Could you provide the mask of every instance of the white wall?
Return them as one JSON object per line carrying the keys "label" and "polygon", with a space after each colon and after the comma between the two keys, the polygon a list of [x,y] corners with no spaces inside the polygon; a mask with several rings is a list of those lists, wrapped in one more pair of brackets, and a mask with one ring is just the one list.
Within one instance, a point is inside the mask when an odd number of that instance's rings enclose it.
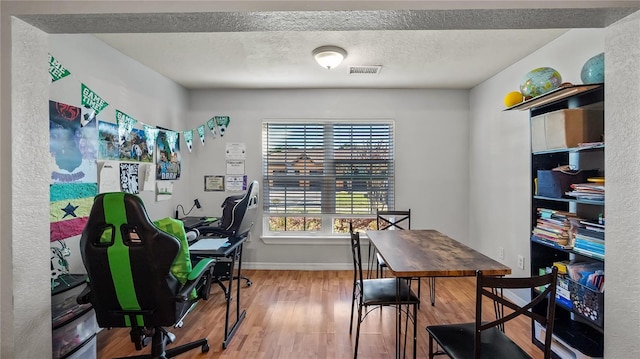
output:
{"label": "white wall", "polygon": [[[521,78],[532,69],[545,66],[553,67],[561,74],[563,81],[577,84],[581,83],[580,72],[585,61],[604,50],[604,29],[581,29],[572,30],[471,90],[470,149],[470,172],[470,229],[473,247],[498,260],[499,247],[503,247],[505,255],[504,263],[512,268],[514,275],[529,275],[530,231],[530,206],[531,200],[529,111],[514,111],[504,112],[503,96],[512,91],[518,91]],[[525,271],[517,268],[517,255],[525,255]]]}
{"label": "white wall", "polygon": [[[13,70],[11,93],[11,117],[10,136],[3,132],[3,143],[8,137],[11,144],[8,162],[2,162],[11,168],[2,170],[9,175],[3,176],[11,186],[11,220],[4,222],[6,228],[10,228],[11,236],[2,237],[2,251],[9,250],[13,259],[9,267],[11,272],[3,271],[3,275],[12,274],[10,281],[2,281],[9,284],[10,302],[3,301],[3,309],[12,308],[13,314],[12,321],[3,325],[3,333],[13,333],[13,349],[7,347],[8,343],[3,343],[2,351],[21,358],[44,358],[51,355],[50,346],[36,345],[25,338],[36,338],[43,343],[51,343],[51,321],[42,319],[51,317],[49,255],[48,242],[49,226],[44,219],[48,217],[48,186],[50,177],[48,160],[47,91],[47,67],[38,60],[46,58],[47,34],[13,18],[12,35],[14,46],[12,50]],[[2,213],[6,213],[8,203],[3,202]],[[7,291],[2,288],[3,297]]]}
{"label": "white wall", "polygon": [[[70,71],[71,75],[52,83],[49,90],[50,100],[80,106],[80,87],[83,82],[110,104],[98,114],[98,119],[115,124],[115,109],[119,110],[138,120],[150,125],[157,125],[169,128],[180,128],[187,107],[188,93],[183,87],[117,51],[90,35],[49,35],[49,52],[64,66]],[[179,203],[182,187],[179,180],[175,187],[177,193],[172,200],[156,202],[154,192],[142,191],[140,195],[146,205],[150,218],[156,219],[174,215],[175,206]],[[71,273],[85,273],[78,251],[79,235],[65,240],[72,252],[68,260]],[[188,166],[183,166],[183,170],[188,173]],[[135,128],[142,128],[139,123]]]}
{"label": "white wall", "polygon": [[[262,129],[261,125],[264,119],[394,119],[396,132],[396,209],[412,208],[412,228],[435,228],[466,243],[468,237],[467,225],[468,209],[468,111],[467,107],[468,91],[453,90],[207,90],[190,92],[190,111],[187,117],[194,127],[214,115],[230,115],[232,120],[225,136],[219,137],[203,146],[196,144],[189,160],[193,161],[188,179],[191,192],[186,197],[185,202],[198,197],[204,208],[198,213],[220,214],[219,204],[229,193],[203,192],[203,175],[225,174],[224,147],[226,143],[241,142],[247,145],[246,172],[249,178],[261,181]],[[269,268],[350,268],[350,254],[346,238],[324,245],[267,245],[256,237],[262,232],[262,223],[257,223],[252,233],[253,240],[246,246],[244,259],[248,267]]]}
{"label": "white wall", "polygon": [[637,242],[640,237],[640,188],[639,184],[640,172],[640,11],[606,29],[605,42],[605,120],[605,133],[607,146],[605,155],[607,203],[605,211],[607,220],[606,271],[605,314],[605,358],[623,358],[640,357],[640,313],[640,282],[635,275],[640,272],[640,247]]}

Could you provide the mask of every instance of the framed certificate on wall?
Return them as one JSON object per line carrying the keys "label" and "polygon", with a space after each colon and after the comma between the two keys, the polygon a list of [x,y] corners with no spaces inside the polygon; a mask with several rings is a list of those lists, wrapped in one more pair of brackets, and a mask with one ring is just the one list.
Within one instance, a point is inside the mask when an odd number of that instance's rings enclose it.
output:
{"label": "framed certificate on wall", "polygon": [[226,190],[224,188],[225,176],[211,175],[205,175],[204,178],[204,191],[222,191]]}

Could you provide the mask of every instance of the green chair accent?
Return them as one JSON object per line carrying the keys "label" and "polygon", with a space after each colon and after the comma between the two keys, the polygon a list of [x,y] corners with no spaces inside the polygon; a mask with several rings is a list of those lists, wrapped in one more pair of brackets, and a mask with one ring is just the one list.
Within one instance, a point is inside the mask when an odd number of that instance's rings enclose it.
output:
{"label": "green chair accent", "polygon": [[169,358],[193,349],[200,347],[203,353],[210,349],[206,338],[166,350],[166,345],[174,341],[176,336],[163,328],[170,326],[181,327],[184,318],[200,299],[208,299],[215,261],[209,258],[201,260],[192,268],[184,227],[180,221],[168,218],[153,222],[149,219],[142,200],[136,195],[116,192],[100,194],[96,197],[80,241],[81,256],[88,275],[87,286],[77,299],[79,303],[91,303],[95,311],[98,324],[101,328],[131,327],[130,336],[137,350],[142,350],[151,341],[151,353],[140,358]]}

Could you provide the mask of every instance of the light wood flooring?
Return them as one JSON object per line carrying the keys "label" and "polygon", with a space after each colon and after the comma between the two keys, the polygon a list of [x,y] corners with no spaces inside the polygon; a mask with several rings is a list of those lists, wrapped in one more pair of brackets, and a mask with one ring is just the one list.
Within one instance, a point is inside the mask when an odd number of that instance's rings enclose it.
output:
{"label": "light wood flooring", "polygon": [[[282,358],[293,359],[316,358],[353,358],[355,338],[355,321],[353,335],[349,336],[349,320],[351,305],[353,271],[286,271],[244,270],[243,274],[249,276],[254,284],[250,287],[242,286],[241,302],[248,314],[226,350],[222,349],[225,304],[221,290],[216,285],[212,286],[212,295],[208,301],[201,301],[194,311],[188,315],[182,328],[169,328],[177,337],[175,344],[178,345],[207,336],[211,350],[204,355],[197,349],[182,355],[178,358]],[[418,316],[418,358],[427,358],[428,336],[425,329],[427,325],[442,323],[467,322],[474,319],[475,278],[437,278],[436,305],[432,307],[429,302],[427,279],[422,281],[422,301]],[[370,313],[362,324],[359,353],[359,358],[393,358],[395,354],[395,312],[393,308],[384,308]],[[97,337],[99,359],[149,353],[149,347],[137,352],[130,341],[128,329],[101,330]],[[507,333],[521,346],[535,358],[542,358],[542,354],[531,342],[530,320],[518,319],[517,323],[507,326]]]}

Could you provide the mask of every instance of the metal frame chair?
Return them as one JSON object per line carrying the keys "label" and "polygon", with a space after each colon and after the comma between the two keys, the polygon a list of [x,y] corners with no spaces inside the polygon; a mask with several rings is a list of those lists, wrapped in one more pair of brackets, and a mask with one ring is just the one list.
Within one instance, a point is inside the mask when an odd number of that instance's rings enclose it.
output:
{"label": "metal frame chair", "polygon": [[[353,324],[353,318],[356,302],[358,309],[358,319],[355,344],[354,359],[357,358],[358,352],[360,329],[361,323],[374,308],[367,310],[368,307],[407,305],[406,313],[408,317],[412,319],[414,336],[413,338],[414,358],[416,357],[417,331],[417,308],[419,303],[419,299],[411,289],[405,280],[398,278],[384,278],[364,279],[362,268],[360,241],[359,233],[351,231],[351,248],[353,260],[354,272],[352,301],[349,333],[352,334]],[[406,350],[407,332],[406,327],[404,343]],[[413,308],[412,314],[408,311],[411,305]],[[408,327],[408,319],[406,324]]]}
{"label": "metal frame chair", "polygon": [[[532,358],[505,334],[504,324],[522,314],[541,324],[545,331],[545,336],[543,352],[545,359],[551,359],[551,347],[553,327],[555,315],[555,299],[557,284],[557,268],[554,266],[551,273],[539,276],[522,278],[486,276],[479,270],[476,275],[477,280],[476,301],[476,317],[474,322],[461,324],[451,324],[427,326],[426,330],[429,335],[429,359],[433,359],[435,355],[447,355],[453,359],[478,359],[482,358],[505,359]],[[513,303],[502,296],[502,289],[535,289],[544,288],[526,304],[520,305]],[[483,306],[483,301],[487,299],[491,300],[495,313],[495,320],[487,321],[482,319],[489,316],[483,309],[490,306]],[[532,309],[545,300],[548,308],[542,311]],[[434,340],[442,350],[434,352]],[[510,308],[509,313],[505,314],[504,307]]]}

